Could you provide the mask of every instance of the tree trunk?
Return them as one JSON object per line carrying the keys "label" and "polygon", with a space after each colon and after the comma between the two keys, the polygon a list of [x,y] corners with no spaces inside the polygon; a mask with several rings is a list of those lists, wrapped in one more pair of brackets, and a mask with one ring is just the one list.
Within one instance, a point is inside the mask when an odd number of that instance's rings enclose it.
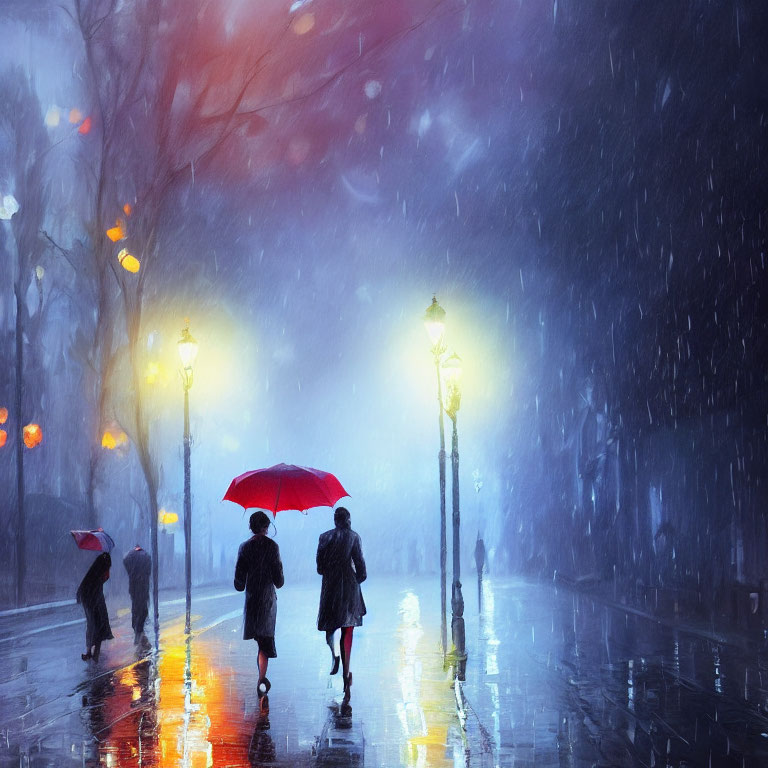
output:
{"label": "tree trunk", "polygon": [[16,303],[15,339],[16,347],[15,386],[16,449],[17,471],[17,515],[16,538],[16,607],[22,607],[25,603],[25,572],[26,568],[25,517],[25,491],[24,474],[23,427],[23,306],[21,278],[19,274],[14,287]]}

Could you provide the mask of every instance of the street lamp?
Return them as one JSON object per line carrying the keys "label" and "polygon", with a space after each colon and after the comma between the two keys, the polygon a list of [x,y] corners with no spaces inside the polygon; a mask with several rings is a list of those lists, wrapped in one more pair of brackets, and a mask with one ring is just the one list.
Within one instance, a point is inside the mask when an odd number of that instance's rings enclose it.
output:
{"label": "street lamp", "polygon": [[461,360],[457,354],[453,354],[443,362],[442,369],[446,384],[447,402],[445,409],[452,422],[452,490],[453,556],[452,611],[452,639],[458,662],[457,678],[463,681],[465,677],[466,655],[465,647],[464,604],[461,585],[460,562],[460,519],[459,486],[459,455],[458,448],[457,415],[460,407],[461,397],[460,383],[462,371]]}
{"label": "street lamp", "polygon": [[178,350],[182,365],[181,373],[184,393],[184,436],[183,440],[184,452],[184,522],[185,556],[186,610],[185,633],[190,633],[191,597],[191,500],[190,477],[190,441],[189,418],[189,391],[193,382],[193,365],[197,355],[198,348],[197,341],[190,335],[188,324],[182,331],[181,338],[178,342]]}
{"label": "street lamp", "polygon": [[438,394],[440,447],[438,456],[439,462],[440,520],[440,557],[441,579],[441,636],[443,655],[445,656],[447,648],[446,589],[447,578],[446,573],[447,544],[446,539],[446,511],[445,488],[446,484],[445,447],[441,366],[441,359],[446,350],[444,342],[445,322],[445,312],[434,295],[431,304],[425,312],[424,323],[431,342],[431,348],[436,369]]}

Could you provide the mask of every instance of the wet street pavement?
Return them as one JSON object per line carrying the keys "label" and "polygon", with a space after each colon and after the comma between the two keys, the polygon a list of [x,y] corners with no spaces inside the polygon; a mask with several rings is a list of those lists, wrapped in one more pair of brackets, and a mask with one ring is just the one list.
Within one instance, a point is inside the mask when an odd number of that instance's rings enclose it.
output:
{"label": "wet street pavement", "polygon": [[194,591],[192,636],[183,635],[183,597],[162,601],[158,652],[135,650],[128,611],[109,602],[115,640],[105,643],[99,665],[81,662],[84,629],[79,606],[65,606],[0,618],[0,766],[547,766],[768,766],[768,697],[764,648],[730,643],[664,624],[576,593],[509,579],[485,579],[480,613],[474,583],[465,589],[468,660],[466,682],[457,686],[443,665],[439,642],[439,585],[436,579],[376,579],[375,574],[363,587],[370,614],[354,636],[351,710],[341,708],[342,676],[329,676],[330,656],[322,634],[314,628],[319,584],[285,586],[278,595],[277,659],[270,661],[271,690],[267,701],[257,699],[255,643],[241,640],[242,596],[223,586]]}

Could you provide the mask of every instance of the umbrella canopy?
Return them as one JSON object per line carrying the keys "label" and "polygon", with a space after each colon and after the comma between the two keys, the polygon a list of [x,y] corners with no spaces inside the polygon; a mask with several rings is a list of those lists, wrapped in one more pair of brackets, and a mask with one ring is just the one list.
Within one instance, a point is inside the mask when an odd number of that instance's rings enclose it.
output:
{"label": "umbrella canopy", "polygon": [[312,507],[327,506],[331,507],[341,498],[349,495],[335,476],[331,473],[312,468],[283,464],[278,464],[272,467],[250,471],[235,478],[231,483],[223,499],[233,501],[246,509],[253,508],[271,510],[275,516],[278,511],[289,510],[298,510],[304,512]]}
{"label": "umbrella canopy", "polygon": [[93,530],[74,530],[70,531],[79,549],[106,552],[111,552],[115,545],[113,539],[101,528]]}

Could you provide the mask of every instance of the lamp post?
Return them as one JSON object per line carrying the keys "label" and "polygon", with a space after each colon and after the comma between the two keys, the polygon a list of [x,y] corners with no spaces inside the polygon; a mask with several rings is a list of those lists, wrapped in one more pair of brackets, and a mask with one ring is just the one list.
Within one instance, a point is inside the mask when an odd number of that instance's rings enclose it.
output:
{"label": "lamp post", "polygon": [[452,609],[452,639],[458,663],[457,668],[457,676],[460,681],[465,679],[466,662],[464,613],[464,600],[462,594],[460,560],[460,507],[459,484],[459,455],[458,448],[457,415],[460,407],[461,395],[460,382],[462,370],[461,359],[454,353],[443,364],[442,368],[446,383],[447,397],[446,411],[452,422],[452,512],[453,576],[451,605]]}
{"label": "lamp post", "polygon": [[438,456],[439,464],[440,516],[440,558],[441,580],[441,638],[443,654],[445,656],[447,649],[446,588],[447,577],[446,572],[447,546],[446,537],[446,501],[445,497],[446,477],[446,461],[444,427],[441,364],[441,359],[446,350],[444,342],[445,322],[444,324],[445,312],[434,295],[432,301],[425,313],[424,323],[431,342],[431,346],[437,377],[438,404],[439,410],[439,427],[440,447]]}
{"label": "lamp post", "polygon": [[185,631],[189,635],[190,629],[191,601],[191,499],[190,476],[190,441],[189,418],[189,391],[193,382],[193,365],[197,354],[198,346],[196,340],[191,336],[188,325],[183,329],[181,338],[178,342],[178,350],[182,365],[181,373],[184,393],[184,435],[183,439],[184,459],[184,523],[185,557],[186,612]]}

